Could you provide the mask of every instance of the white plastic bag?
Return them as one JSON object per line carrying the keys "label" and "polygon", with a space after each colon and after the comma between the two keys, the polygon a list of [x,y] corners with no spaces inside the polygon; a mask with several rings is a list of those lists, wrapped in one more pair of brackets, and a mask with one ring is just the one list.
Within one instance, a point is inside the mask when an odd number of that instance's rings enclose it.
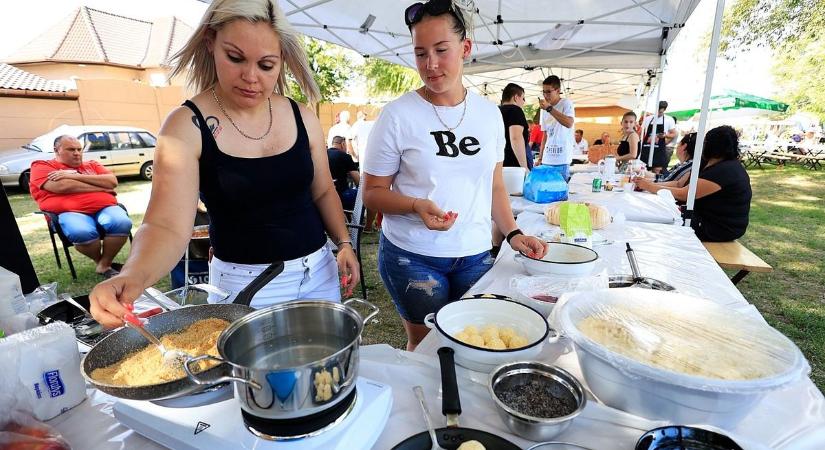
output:
{"label": "white plastic bag", "polygon": [[0,398],[31,414],[39,420],[48,420],[79,404],[86,396],[85,383],[80,371],[80,358],[73,329],[65,323],[56,322],[51,324],[22,332],[0,340],[0,360],[9,365],[0,372]]}

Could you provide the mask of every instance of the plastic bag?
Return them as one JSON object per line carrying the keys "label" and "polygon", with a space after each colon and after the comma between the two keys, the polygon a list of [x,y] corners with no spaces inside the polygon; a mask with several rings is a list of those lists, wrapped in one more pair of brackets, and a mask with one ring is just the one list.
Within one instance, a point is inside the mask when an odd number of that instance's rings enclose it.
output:
{"label": "plastic bag", "polygon": [[556,166],[541,165],[534,168],[528,175],[525,181],[523,194],[526,199],[536,203],[547,203],[565,200],[568,198],[568,185],[561,172],[560,168]]}
{"label": "plastic bag", "polygon": [[32,415],[40,420],[48,420],[77,405],[86,397],[85,382],[80,372],[80,359],[74,331],[70,326],[62,322],[57,322],[22,332],[0,340],[0,359],[4,364],[5,370],[0,371],[0,399],[4,405],[11,405]]}
{"label": "plastic bag", "polygon": [[54,303],[58,302],[57,289],[58,285],[56,281],[52,283],[41,285],[33,291],[25,296],[25,298],[29,312],[36,314]]}
{"label": "plastic bag", "polygon": [[0,449],[18,449],[71,450],[69,443],[53,428],[48,425],[38,421],[24,412],[16,410],[1,410],[0,415]]}

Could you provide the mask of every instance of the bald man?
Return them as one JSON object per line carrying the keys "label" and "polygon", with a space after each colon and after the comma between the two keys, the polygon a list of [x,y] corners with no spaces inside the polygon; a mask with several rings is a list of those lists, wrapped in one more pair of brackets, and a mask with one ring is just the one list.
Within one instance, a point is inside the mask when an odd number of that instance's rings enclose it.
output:
{"label": "bald man", "polygon": [[83,148],[77,138],[64,134],[54,140],[55,157],[52,161],[34,161],[31,166],[30,192],[41,210],[57,214],[59,223],[64,233],[78,251],[95,262],[97,274],[110,278],[118,272],[111,266],[114,258],[126,242],[132,223],[125,211],[117,205],[114,188],[118,185],[117,177],[96,161],[83,162]]}

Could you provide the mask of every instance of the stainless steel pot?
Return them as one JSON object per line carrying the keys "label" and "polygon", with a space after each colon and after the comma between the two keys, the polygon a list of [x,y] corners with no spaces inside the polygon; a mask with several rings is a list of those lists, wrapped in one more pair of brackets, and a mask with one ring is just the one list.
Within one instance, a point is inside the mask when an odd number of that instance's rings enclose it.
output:
{"label": "stainless steel pot", "polygon": [[[217,345],[220,358],[207,355],[188,359],[184,367],[190,379],[199,384],[212,384],[229,381],[234,381],[235,395],[244,411],[259,418],[276,420],[300,418],[325,411],[344,399],[354,388],[358,372],[359,348],[363,326],[378,313],[378,308],[365,300],[351,299],[342,304],[324,301],[312,301],[298,300],[279,304],[251,313],[231,324],[220,336]],[[190,364],[207,359],[229,363],[232,375],[213,379],[202,379],[190,370]],[[349,305],[354,302],[365,304],[371,311],[365,318]],[[318,382],[326,376],[325,372],[329,374],[329,383]]]}

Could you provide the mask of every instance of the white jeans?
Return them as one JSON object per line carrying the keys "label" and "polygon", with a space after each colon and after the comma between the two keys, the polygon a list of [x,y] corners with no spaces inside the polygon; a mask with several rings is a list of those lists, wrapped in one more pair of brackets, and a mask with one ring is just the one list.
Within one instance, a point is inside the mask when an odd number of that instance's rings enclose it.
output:
{"label": "white jeans", "polygon": [[[299,299],[323,300],[340,302],[341,298],[338,280],[338,270],[336,261],[329,247],[325,245],[318,250],[306,256],[284,262],[285,270],[254,295],[250,306],[257,308],[262,308],[281,302]],[[265,264],[241,264],[222,261],[214,256],[209,266],[209,279],[212,284],[232,294],[223,303],[231,303],[240,291],[245,287],[269,265]],[[210,295],[209,302],[215,302],[214,297]]]}

